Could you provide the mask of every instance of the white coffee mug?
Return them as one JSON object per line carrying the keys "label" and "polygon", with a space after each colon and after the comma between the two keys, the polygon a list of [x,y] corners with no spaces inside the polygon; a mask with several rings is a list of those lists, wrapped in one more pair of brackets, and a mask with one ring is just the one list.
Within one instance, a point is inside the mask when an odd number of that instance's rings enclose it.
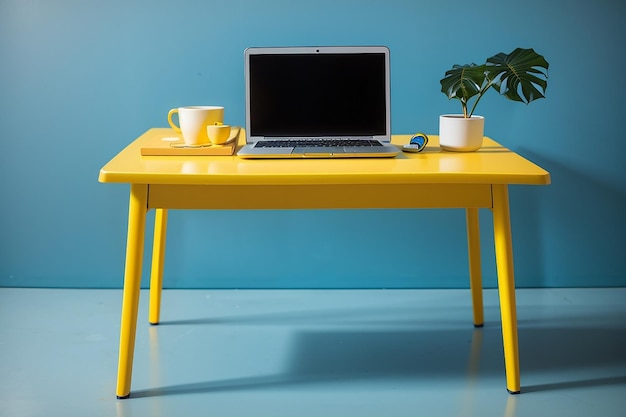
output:
{"label": "white coffee mug", "polygon": [[[168,113],[168,121],[170,126],[177,132],[182,134],[185,144],[191,146],[211,144],[207,135],[207,126],[217,123],[223,123],[224,111],[224,107],[220,106],[186,106],[172,109]],[[172,118],[177,113],[180,127],[175,124]]]}

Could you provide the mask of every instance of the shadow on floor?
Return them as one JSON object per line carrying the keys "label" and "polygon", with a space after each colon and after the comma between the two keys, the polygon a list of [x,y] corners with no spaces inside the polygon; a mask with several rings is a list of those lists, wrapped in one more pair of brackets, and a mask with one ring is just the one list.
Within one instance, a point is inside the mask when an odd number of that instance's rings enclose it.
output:
{"label": "shadow on floor", "polygon": [[[358,380],[395,381],[419,378],[466,381],[501,377],[504,390],[504,369],[500,328],[494,326],[480,329],[464,328],[434,330],[430,329],[388,331],[311,330],[297,331],[290,346],[291,357],[286,361],[284,373],[167,386],[131,392],[133,398],[254,389],[272,389],[291,386],[322,383],[340,383]],[[555,373],[575,370],[591,377],[577,381],[567,381],[521,387],[523,392],[534,392],[626,383],[626,328],[556,327],[519,327],[521,379],[545,372]],[[606,377],[608,372],[622,371],[625,375]]]}

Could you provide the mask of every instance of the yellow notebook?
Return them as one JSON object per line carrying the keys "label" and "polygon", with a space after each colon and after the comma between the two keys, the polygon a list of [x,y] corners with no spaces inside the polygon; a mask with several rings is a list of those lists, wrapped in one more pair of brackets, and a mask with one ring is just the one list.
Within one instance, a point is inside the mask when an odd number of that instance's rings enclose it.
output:
{"label": "yellow notebook", "polygon": [[184,156],[221,155],[226,156],[233,155],[237,147],[238,140],[240,131],[240,127],[232,127],[231,134],[227,142],[223,145],[186,146],[181,136],[166,137],[166,138],[156,136],[151,141],[141,148],[141,156]]}

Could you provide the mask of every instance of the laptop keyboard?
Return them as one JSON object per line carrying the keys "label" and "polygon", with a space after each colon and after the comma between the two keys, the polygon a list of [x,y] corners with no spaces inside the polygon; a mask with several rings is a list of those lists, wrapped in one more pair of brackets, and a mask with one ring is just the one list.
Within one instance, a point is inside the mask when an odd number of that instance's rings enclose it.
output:
{"label": "laptop keyboard", "polygon": [[292,139],[282,139],[280,140],[257,141],[255,147],[260,148],[273,148],[296,147],[362,147],[383,146],[378,140],[361,140],[339,139],[304,140]]}

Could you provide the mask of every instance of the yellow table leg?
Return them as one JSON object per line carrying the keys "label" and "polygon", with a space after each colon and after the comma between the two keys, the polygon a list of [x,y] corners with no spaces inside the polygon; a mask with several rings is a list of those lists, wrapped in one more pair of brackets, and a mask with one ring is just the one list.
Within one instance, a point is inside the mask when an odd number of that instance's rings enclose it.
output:
{"label": "yellow table leg", "polygon": [[166,209],[157,209],[155,215],[155,221],[152,260],[151,270],[150,291],[149,318],[149,322],[154,325],[158,324],[160,319],[160,313],[162,286],[163,271],[164,265],[167,222],[168,213]]}
{"label": "yellow table leg", "polygon": [[470,283],[470,287],[472,299],[473,311],[473,320],[475,328],[484,326],[484,315],[482,287],[482,273],[480,247],[479,214],[477,208],[467,208],[466,213],[468,248]]}
{"label": "yellow table leg", "polygon": [[130,195],[126,255],[121,324],[117,387],[117,398],[127,398],[130,394],[130,390],[135,340],[141,278],[147,205],[148,185],[131,184]]}
{"label": "yellow table leg", "polygon": [[495,250],[497,269],[502,328],[507,388],[512,395],[520,392],[520,380],[519,357],[514,275],[509,205],[508,190],[507,185],[493,185],[493,215]]}

